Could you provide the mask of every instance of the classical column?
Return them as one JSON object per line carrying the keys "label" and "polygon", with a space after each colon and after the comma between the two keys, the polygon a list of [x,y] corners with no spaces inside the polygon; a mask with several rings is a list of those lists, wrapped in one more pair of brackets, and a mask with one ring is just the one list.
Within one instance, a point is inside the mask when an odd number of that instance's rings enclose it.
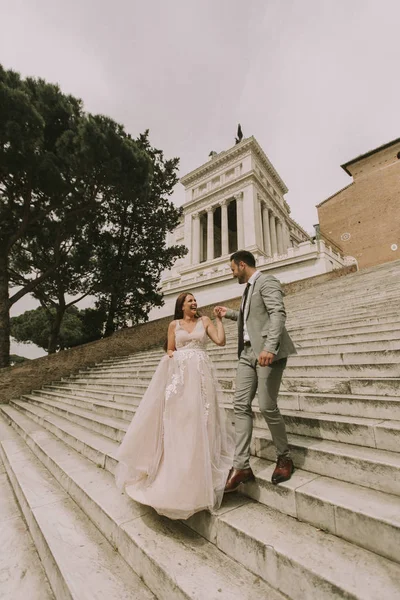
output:
{"label": "classical column", "polygon": [[278,252],[277,244],[276,227],[276,220],[275,216],[271,211],[269,219],[270,233],[271,247],[271,251],[272,255],[276,255]]}
{"label": "classical column", "polygon": [[228,221],[228,205],[227,200],[224,200],[220,203],[221,207],[221,253],[223,257],[229,254],[229,244]]}
{"label": "classical column", "polygon": [[197,212],[192,215],[193,225],[193,230],[192,253],[192,264],[198,264],[200,261],[200,216]]}
{"label": "classical column", "polygon": [[262,204],[262,217],[263,231],[264,251],[268,257],[272,255],[271,246],[271,239],[269,225],[269,210],[266,204]]}
{"label": "classical column", "polygon": [[244,249],[245,245],[244,236],[243,209],[243,191],[234,196],[236,203],[237,225],[237,243],[238,249]]}
{"label": "classical column", "polygon": [[208,207],[207,210],[207,261],[213,260],[214,256],[214,207]]}
{"label": "classical column", "polygon": [[280,255],[284,254],[283,239],[283,232],[281,220],[277,219],[276,227],[277,229],[277,242],[278,254]]}

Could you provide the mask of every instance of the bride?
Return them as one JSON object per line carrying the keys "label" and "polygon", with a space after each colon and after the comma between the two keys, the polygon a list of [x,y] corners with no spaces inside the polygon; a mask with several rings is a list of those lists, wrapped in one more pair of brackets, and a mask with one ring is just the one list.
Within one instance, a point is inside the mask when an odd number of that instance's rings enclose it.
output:
{"label": "bride", "polygon": [[168,327],[167,355],[162,358],[117,453],[116,484],[134,500],[152,507],[160,514],[173,519],[186,519],[198,511],[218,508],[221,502],[227,477],[232,464],[234,445],[233,439],[227,430],[223,408],[219,408],[217,387],[210,359],[206,352],[207,336],[219,346],[225,346],[225,333],[220,316],[216,318],[216,327],[207,316],[198,316],[196,300],[190,292],[184,292],[177,297],[174,319]]}

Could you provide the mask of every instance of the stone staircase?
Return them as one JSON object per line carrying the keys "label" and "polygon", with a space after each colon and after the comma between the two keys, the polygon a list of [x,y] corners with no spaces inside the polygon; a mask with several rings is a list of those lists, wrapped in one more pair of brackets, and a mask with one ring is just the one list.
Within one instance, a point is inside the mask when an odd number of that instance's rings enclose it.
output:
{"label": "stone staircase", "polygon": [[[6,531],[6,543],[0,546],[1,567],[5,563],[7,576],[0,579],[0,598],[115,599],[125,598],[264,599],[323,600],[332,598],[390,600],[400,598],[400,260],[347,276],[286,297],[289,330],[298,348],[298,355],[290,358],[278,399],[286,422],[296,470],[290,482],[274,487],[270,482],[275,456],[268,431],[255,402],[252,464],[257,480],[242,487],[241,493],[228,495],[217,514],[200,513],[183,523],[168,521],[116,491],[112,474],[116,464],[115,453],[163,352],[157,350],[108,361],[0,406],[0,439],[1,531]],[[226,321],[227,341],[226,348],[209,347],[225,409],[231,417],[236,363],[236,325]],[[21,593],[25,584],[30,594]]]}

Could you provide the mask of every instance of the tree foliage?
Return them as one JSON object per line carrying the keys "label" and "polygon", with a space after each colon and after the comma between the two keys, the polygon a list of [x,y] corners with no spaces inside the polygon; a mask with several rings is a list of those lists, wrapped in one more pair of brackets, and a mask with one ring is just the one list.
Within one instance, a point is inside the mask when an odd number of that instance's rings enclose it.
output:
{"label": "tree foliage", "polygon": [[[120,125],[108,117],[85,114],[80,100],[62,93],[58,86],[30,78],[22,80],[19,75],[0,67],[0,367],[9,364],[10,307],[27,293],[32,293],[40,302],[50,324],[49,340],[40,344],[51,352],[62,347],[61,325],[70,308],[85,295],[96,295],[100,309],[107,311],[105,333],[109,334],[130,320],[135,323],[146,319],[150,308],[163,302],[158,288],[161,271],[186,252],[183,246],[166,247],[165,234],[176,226],[181,212],[167,199],[177,181],[178,159],[165,160],[162,152],[151,146],[147,131],[135,140]],[[11,298],[8,291],[12,284],[20,287]]]}
{"label": "tree foliage", "polygon": [[[61,350],[100,339],[102,336],[106,314],[102,310],[89,308],[80,311],[76,306],[72,306],[66,309],[62,322],[57,342],[56,350]],[[35,308],[37,309],[27,311],[20,315],[11,318],[11,335],[17,342],[26,343],[33,343],[42,348],[43,350],[48,351],[51,338],[51,331],[55,309],[46,309],[42,307]]]}

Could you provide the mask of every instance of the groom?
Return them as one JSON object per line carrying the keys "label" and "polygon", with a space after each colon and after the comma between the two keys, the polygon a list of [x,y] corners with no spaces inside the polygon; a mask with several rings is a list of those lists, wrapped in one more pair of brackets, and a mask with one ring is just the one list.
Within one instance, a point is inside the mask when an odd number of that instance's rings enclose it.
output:
{"label": "groom", "polygon": [[247,251],[241,250],[236,252],[230,257],[232,274],[240,284],[247,283],[239,312],[222,306],[217,306],[214,310],[215,315],[238,321],[238,352],[239,360],[236,379],[236,387],[234,404],[236,447],[233,466],[227,480],[225,492],[233,492],[242,484],[255,479],[249,461],[253,422],[251,405],[258,387],[259,408],[268,426],[277,452],[277,462],[271,481],[275,484],[288,480],[295,469],[289,451],[285,424],[277,405],[277,400],[283,372],[289,355],[296,354],[294,345],[285,328],[286,314],[283,301],[283,293],[279,282],[274,276],[263,274],[256,269],[254,255]]}

